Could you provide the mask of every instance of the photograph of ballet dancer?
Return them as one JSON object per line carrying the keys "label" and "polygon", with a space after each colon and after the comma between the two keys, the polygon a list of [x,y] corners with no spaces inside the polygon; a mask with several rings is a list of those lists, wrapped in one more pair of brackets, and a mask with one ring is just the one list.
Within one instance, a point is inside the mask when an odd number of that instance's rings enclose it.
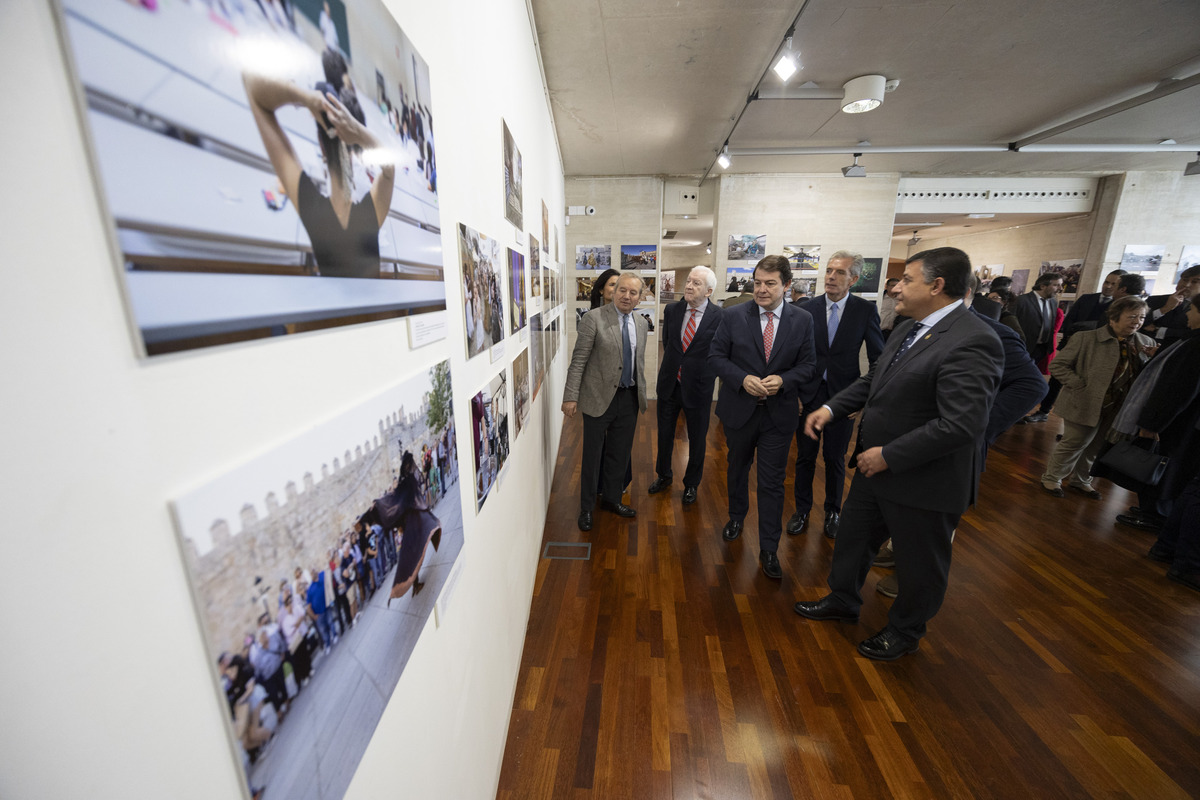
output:
{"label": "photograph of ballet dancer", "polygon": [[463,528],[449,361],[443,361],[207,482],[173,500],[173,511],[211,665],[226,697],[221,706],[251,795],[263,789],[266,797],[341,800],[463,545]]}
{"label": "photograph of ballet dancer", "polygon": [[463,315],[465,327],[468,359],[487,351],[505,338],[502,295],[501,290],[502,281],[499,245],[497,241],[460,223],[458,227],[459,251],[461,263],[461,282],[463,294]]}
{"label": "photograph of ballet dancer", "polygon": [[576,245],[576,270],[583,270],[602,271],[611,268],[611,245]]}
{"label": "photograph of ballet dancer", "polygon": [[817,271],[820,267],[820,245],[785,245],[782,249],[782,254],[787,257],[794,272],[799,271]]}
{"label": "photograph of ballet dancer", "polygon": [[528,423],[531,402],[530,365],[530,348],[524,348],[513,361],[511,370],[514,404],[514,415],[515,429],[513,435],[514,442]]}
{"label": "photograph of ballet dancer", "polygon": [[506,372],[502,370],[492,380],[471,399],[472,439],[474,459],[474,478],[477,512],[481,510],[500,474],[508,457],[510,446]]}
{"label": "photograph of ballet dancer", "polygon": [[523,253],[508,248],[507,252],[510,286],[510,320],[511,328],[510,333],[515,334],[526,325],[528,320],[526,284],[525,275],[525,259]]}
{"label": "photograph of ballet dancer", "polygon": [[518,229],[523,228],[522,170],[523,171],[521,154],[510,132],[506,122],[502,120],[502,136],[505,204],[505,218]]}
{"label": "photograph of ballet dancer", "polygon": [[84,117],[128,310],[141,352],[153,355],[446,309],[430,75],[426,62],[379,0],[237,3],[195,0],[191,3],[124,3],[63,0],[60,7]]}

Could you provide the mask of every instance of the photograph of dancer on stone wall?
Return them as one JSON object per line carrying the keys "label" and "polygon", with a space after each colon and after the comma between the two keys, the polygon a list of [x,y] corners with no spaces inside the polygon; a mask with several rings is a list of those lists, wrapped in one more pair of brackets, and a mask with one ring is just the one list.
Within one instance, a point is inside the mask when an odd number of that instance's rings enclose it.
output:
{"label": "photograph of dancer on stone wall", "polygon": [[264,787],[268,797],[341,800],[463,544],[463,526],[449,364],[446,360],[176,499],[174,509],[209,652],[228,704],[222,704],[253,797]]}

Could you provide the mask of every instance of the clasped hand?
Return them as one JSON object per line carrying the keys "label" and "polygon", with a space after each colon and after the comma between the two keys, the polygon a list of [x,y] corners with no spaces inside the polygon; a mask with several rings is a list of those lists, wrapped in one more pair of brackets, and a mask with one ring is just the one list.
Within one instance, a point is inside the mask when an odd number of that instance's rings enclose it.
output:
{"label": "clasped hand", "polygon": [[743,381],[743,386],[747,393],[753,396],[763,398],[777,394],[782,387],[782,377],[773,374],[761,379],[752,375],[747,375]]}

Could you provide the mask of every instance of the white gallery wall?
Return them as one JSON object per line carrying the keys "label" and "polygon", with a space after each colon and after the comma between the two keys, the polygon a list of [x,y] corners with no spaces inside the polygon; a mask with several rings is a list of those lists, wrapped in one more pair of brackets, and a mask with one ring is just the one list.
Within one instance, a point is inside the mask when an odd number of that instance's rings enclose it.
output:
{"label": "white gallery wall", "polygon": [[430,68],[436,124],[449,337],[413,351],[404,318],[142,360],[135,352],[52,7],[39,0],[8,0],[0,5],[0,63],[10,76],[9,102],[26,120],[6,128],[0,161],[6,179],[0,202],[7,280],[1,297],[0,396],[4,413],[3,549],[10,555],[0,590],[4,647],[0,660],[0,798],[239,798],[241,774],[226,734],[227,708],[214,680],[168,507],[170,499],[447,357],[451,360],[465,528],[458,585],[437,620],[431,616],[347,792],[349,798],[495,796],[558,439],[564,346],[532,407],[531,425],[515,440],[506,470],[478,517],[472,499],[469,398],[529,345],[510,335],[498,361],[484,355],[466,362],[456,227],[461,221],[513,248],[528,249],[504,218],[500,120],[505,119],[523,155],[525,231],[540,237],[543,198],[565,245],[563,174],[524,1],[386,3]]}
{"label": "white gallery wall", "polygon": [[866,258],[882,258],[885,271],[890,249],[899,174],[886,174],[850,179],[837,175],[739,175],[721,176],[713,243],[718,285],[717,297],[729,296],[725,270],[730,266],[753,266],[753,261],[729,261],[728,242],[730,236],[766,234],[766,254],[780,254],[785,245],[820,245],[822,266],[835,251],[844,249],[861,253]]}

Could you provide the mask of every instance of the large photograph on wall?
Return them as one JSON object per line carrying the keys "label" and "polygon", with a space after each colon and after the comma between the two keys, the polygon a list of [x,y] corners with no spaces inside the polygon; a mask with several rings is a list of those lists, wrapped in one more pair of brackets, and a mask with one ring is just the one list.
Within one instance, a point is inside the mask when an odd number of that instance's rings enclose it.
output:
{"label": "large photograph on wall", "polygon": [[225,697],[223,707],[250,791],[266,788],[266,797],[339,800],[346,790],[461,549],[463,526],[449,362],[444,361],[175,499],[174,512],[211,665],[215,666]]}
{"label": "large photograph on wall", "polygon": [[428,65],[379,0],[298,0],[288,3],[128,3],[63,0],[63,30],[79,85],[102,195],[114,229],[124,291],[141,346],[150,355],[445,309],[433,112]]}
{"label": "large photograph on wall", "polygon": [[523,167],[521,154],[510,132],[506,122],[502,121],[502,136],[505,204],[505,218],[518,229],[523,228]]}

